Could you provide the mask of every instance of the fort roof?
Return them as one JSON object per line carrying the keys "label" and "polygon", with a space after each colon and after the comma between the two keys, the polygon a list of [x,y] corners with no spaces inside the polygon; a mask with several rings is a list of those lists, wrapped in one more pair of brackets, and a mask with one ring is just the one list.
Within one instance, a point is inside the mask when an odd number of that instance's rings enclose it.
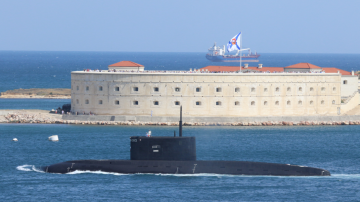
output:
{"label": "fort roof", "polygon": [[286,68],[295,68],[302,69],[300,68],[309,69],[322,69],[321,67],[308,63],[300,63],[292,65],[285,67]]}
{"label": "fort roof", "polygon": [[134,62],[130,61],[120,61],[120,62],[109,65],[109,67],[144,67],[144,66]]}
{"label": "fort roof", "polygon": [[327,68],[322,68],[323,71],[325,71],[325,73],[336,73],[340,72],[341,75],[352,75],[351,72],[350,72],[336,68],[332,67],[325,67]]}

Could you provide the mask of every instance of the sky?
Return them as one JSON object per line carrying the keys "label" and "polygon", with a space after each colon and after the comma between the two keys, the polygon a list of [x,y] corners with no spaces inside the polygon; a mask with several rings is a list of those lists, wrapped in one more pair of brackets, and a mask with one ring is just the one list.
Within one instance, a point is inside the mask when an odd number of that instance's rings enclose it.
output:
{"label": "sky", "polygon": [[47,51],[114,51],[137,52],[204,52],[216,42],[219,46],[225,45],[233,36],[242,31],[242,46],[261,53],[345,53],[360,54],[360,23],[359,0],[235,0],[98,0],[0,0],[0,50]]}

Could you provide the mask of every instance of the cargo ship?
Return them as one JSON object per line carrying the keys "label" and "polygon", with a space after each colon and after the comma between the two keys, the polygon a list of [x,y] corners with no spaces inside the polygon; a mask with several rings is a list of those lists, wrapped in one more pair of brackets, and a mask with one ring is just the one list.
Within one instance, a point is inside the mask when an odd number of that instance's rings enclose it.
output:
{"label": "cargo ship", "polygon": [[211,61],[214,62],[240,62],[240,56],[243,63],[244,62],[259,62],[258,57],[260,57],[260,55],[255,52],[255,54],[252,53],[250,49],[246,49],[248,50],[248,54],[243,54],[241,55],[240,51],[233,55],[226,55],[225,48],[225,44],[223,48],[217,47],[215,42],[214,46],[208,49],[208,53],[206,54],[206,58]]}

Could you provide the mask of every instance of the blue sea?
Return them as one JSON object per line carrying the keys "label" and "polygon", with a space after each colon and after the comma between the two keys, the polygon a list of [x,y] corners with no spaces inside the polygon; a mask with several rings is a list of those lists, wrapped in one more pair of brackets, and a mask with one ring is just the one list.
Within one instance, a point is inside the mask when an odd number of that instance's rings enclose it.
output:
{"label": "blue sea", "polygon": [[[65,175],[43,173],[38,167],[64,161],[82,159],[129,159],[129,136],[143,135],[150,129],[155,136],[171,136],[178,127],[137,126],[46,125],[32,124],[0,124],[0,160],[0,201],[360,201],[360,159],[359,134],[360,126],[305,126],[281,127],[183,127],[184,136],[195,136],[197,143],[197,159],[202,160],[232,160],[282,163],[309,166],[327,169],[333,175],[326,177],[286,177],[264,176],[237,176],[212,174],[184,175],[171,174],[167,175],[141,174],[130,175],[99,172],[80,172]],[[88,69],[105,69],[110,64],[123,60],[129,60],[144,65],[146,69],[161,70],[178,70],[199,68],[209,65],[237,65],[237,63],[213,63],[206,60],[205,53],[137,53],[115,52],[40,52],[0,51],[0,92],[20,88],[70,88],[70,71]],[[259,61],[266,66],[282,67],[302,62],[307,62],[323,67],[337,67],[348,71],[360,69],[360,55],[338,54],[262,54]],[[69,100],[41,99],[0,99],[0,109],[39,109],[50,110],[69,102]],[[48,142],[47,137],[58,134],[60,142]],[[18,142],[10,141],[16,137]]]}

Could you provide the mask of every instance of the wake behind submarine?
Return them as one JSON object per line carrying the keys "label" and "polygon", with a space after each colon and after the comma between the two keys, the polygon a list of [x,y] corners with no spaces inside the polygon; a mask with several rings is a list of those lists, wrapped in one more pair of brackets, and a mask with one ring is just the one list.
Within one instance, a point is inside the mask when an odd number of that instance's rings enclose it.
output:
{"label": "wake behind submarine", "polygon": [[59,173],[63,174],[78,171],[98,171],[129,174],[144,173],[169,174],[198,174],[202,173],[240,175],[262,175],[285,176],[330,176],[330,172],[324,169],[302,166],[286,164],[239,161],[196,161],[196,150],[195,137],[182,137],[182,105],[180,110],[179,133],[178,138],[174,132],[174,137],[156,137],[134,136],[130,137],[130,143],[131,147],[130,154],[130,160],[80,160],[68,161],[43,167],[44,171],[50,173]]}

